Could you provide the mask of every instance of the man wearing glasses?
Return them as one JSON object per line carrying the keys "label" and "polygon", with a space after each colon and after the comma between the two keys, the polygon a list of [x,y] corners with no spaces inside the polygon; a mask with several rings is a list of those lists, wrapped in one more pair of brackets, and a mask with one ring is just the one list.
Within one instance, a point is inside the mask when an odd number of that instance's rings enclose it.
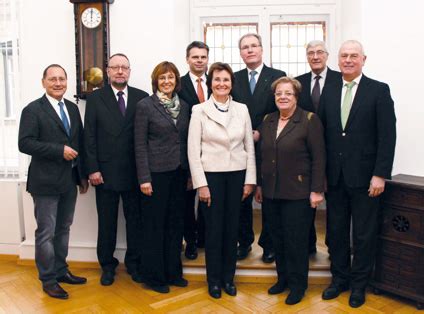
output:
{"label": "man wearing glasses", "polygon": [[[325,42],[319,40],[315,40],[308,43],[306,50],[307,61],[308,61],[311,71],[295,78],[302,84],[302,89],[298,101],[298,105],[304,110],[317,113],[320,105],[321,94],[325,92],[328,86],[333,82],[337,82],[341,80],[341,76],[340,72],[332,70],[327,67],[328,53]],[[316,208],[312,208],[313,212],[314,213],[309,235],[309,254],[315,254],[317,250],[316,245],[317,238],[316,235],[315,223]]]}
{"label": "man wearing glasses", "polygon": [[[259,34],[249,33],[242,36],[239,41],[240,55],[246,65],[246,69],[235,72],[235,82],[232,91],[232,95],[235,101],[246,104],[248,108],[252,124],[254,141],[257,142],[259,139],[258,127],[262,122],[265,115],[272,112],[276,111],[273,93],[271,89],[271,84],[277,79],[287,74],[283,71],[271,68],[264,64],[262,58],[263,53],[262,40]],[[237,254],[238,260],[245,259],[251,250],[251,245],[254,241],[254,237],[252,217],[252,195],[244,200],[242,204],[240,214],[239,237],[239,245]],[[266,210],[262,209],[262,231],[258,243],[263,249],[263,253],[262,260],[266,263],[271,263],[275,260],[275,255],[268,229]]]}
{"label": "man wearing glasses", "polygon": [[125,263],[127,271],[135,282],[142,282],[139,271],[140,255],[139,242],[140,222],[139,191],[136,174],[133,131],[136,102],[149,95],[144,91],[128,86],[128,82],[131,70],[129,60],[124,54],[118,53],[111,56],[108,63],[107,73],[110,84],[90,94],[87,98],[84,131],[84,143],[86,151],[86,165],[90,182],[96,189],[96,201],[98,216],[98,229],[97,252],[99,262],[102,268],[101,285],[108,286],[114,283],[115,269],[120,262],[113,256],[116,246],[118,207],[120,198],[122,199],[126,228],[127,250],[125,256]]}

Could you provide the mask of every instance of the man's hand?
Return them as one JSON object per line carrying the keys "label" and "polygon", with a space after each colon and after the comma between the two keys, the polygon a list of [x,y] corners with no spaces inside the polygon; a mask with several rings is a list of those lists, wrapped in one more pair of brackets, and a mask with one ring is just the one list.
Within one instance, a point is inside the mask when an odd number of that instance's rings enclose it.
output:
{"label": "man's hand", "polygon": [[251,184],[245,184],[243,188],[243,190],[242,201],[246,199],[253,191],[255,185]]}
{"label": "man's hand", "polygon": [[369,189],[368,188],[369,196],[372,197],[376,197],[380,195],[380,194],[384,192],[385,184],[385,179],[381,177],[375,176],[374,175],[371,179]]}
{"label": "man's hand", "polygon": [[210,192],[208,186],[202,186],[204,187],[199,187],[198,190],[199,197],[199,201],[204,202],[206,202],[208,207],[210,207],[211,203],[211,197]]}
{"label": "man's hand", "polygon": [[140,185],[140,189],[142,193],[148,196],[150,196],[154,193],[153,192],[152,186],[150,182],[145,183],[141,184]]}
{"label": "man's hand", "polygon": [[95,172],[89,175],[89,180],[92,185],[95,186],[99,185],[104,183],[103,178],[101,172]]}
{"label": "man's hand", "polygon": [[88,181],[87,179],[81,179],[81,181],[79,187],[79,193],[81,194],[85,194],[87,191],[89,186]]}
{"label": "man's hand", "polygon": [[78,152],[70,147],[66,145],[64,145],[64,149],[63,156],[65,160],[70,161],[74,159],[78,156]]}

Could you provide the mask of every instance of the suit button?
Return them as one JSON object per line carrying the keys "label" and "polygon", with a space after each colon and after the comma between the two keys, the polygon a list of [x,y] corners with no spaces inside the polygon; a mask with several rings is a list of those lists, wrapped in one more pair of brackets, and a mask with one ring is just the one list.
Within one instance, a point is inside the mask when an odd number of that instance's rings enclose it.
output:
{"label": "suit button", "polygon": [[275,160],[272,160],[272,163],[275,163]]}
{"label": "suit button", "polygon": [[344,131],[342,134],[343,137],[347,135],[346,134]]}
{"label": "suit button", "polygon": [[340,152],[339,155],[340,156],[344,155]]}

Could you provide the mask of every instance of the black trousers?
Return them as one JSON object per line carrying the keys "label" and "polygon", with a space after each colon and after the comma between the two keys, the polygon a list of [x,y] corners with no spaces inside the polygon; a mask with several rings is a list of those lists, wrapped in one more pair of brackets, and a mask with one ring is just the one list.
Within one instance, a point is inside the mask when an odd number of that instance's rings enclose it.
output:
{"label": "black trousers", "polygon": [[316,213],[317,209],[311,207],[311,208],[313,215],[310,227],[309,236],[309,252],[311,251],[315,251],[316,249],[316,244],[317,240],[315,224]]}
{"label": "black trousers", "polygon": [[184,225],[184,194],[186,189],[187,177],[187,172],[179,168],[172,171],[157,173],[151,173],[153,194],[149,196],[142,194],[141,198],[142,216],[142,246],[143,258],[141,262],[141,270],[146,283],[150,285],[166,285],[171,281],[176,280],[182,277],[181,251]]}
{"label": "black trousers", "polygon": [[140,206],[140,196],[141,192],[137,189],[125,191],[117,191],[104,189],[102,185],[96,186],[96,201],[98,216],[98,228],[97,251],[98,259],[103,271],[114,271],[119,262],[113,255],[116,247],[117,228],[119,201],[122,197],[124,215],[126,223],[126,236],[127,248],[125,256],[125,264],[128,272],[131,273],[138,270],[141,258],[140,244],[139,240],[141,227]]}
{"label": "black trousers", "polygon": [[241,199],[243,193],[243,189],[245,177],[245,171],[233,171],[229,172],[206,172],[206,177],[211,196],[211,207],[204,206],[205,226],[205,246],[206,260],[207,280],[209,284],[218,285],[225,283],[232,283],[234,279],[237,259],[237,238]]}
{"label": "black trousers", "polygon": [[[329,186],[326,196],[327,202],[327,236],[326,240],[329,250],[331,262],[331,269],[333,280],[338,283],[350,283],[352,288],[357,288],[362,289],[366,287],[375,260],[378,223],[378,217],[380,205],[380,197],[373,198],[368,196],[368,187],[358,188],[350,188],[344,182],[343,177],[341,177],[337,186]],[[354,251],[353,258],[351,261],[350,240],[350,230],[352,220],[353,249]]]}
{"label": "black trousers", "polygon": [[195,214],[195,202],[196,190],[185,191],[185,205],[184,228],[184,239],[187,244],[196,244],[202,247],[204,246],[204,234],[205,230],[204,221],[204,216],[202,207],[202,203],[200,201],[197,211],[197,220]]}
{"label": "black trousers", "polygon": [[291,291],[306,291],[308,284],[308,276],[309,266],[308,247],[309,229],[312,218],[312,211],[309,203],[309,199],[297,200],[270,199],[264,198],[264,207],[269,214],[272,239],[276,255],[276,265],[278,276],[278,281],[286,281]]}
{"label": "black trousers", "polygon": [[[253,195],[251,195],[241,203],[240,211],[240,215],[238,237],[238,241],[240,246],[246,248],[253,244],[254,240],[253,219],[253,211],[252,207]],[[259,238],[258,243],[264,250],[273,250],[272,239],[270,235],[269,228],[269,219],[266,211],[262,209],[262,226],[261,233]]]}

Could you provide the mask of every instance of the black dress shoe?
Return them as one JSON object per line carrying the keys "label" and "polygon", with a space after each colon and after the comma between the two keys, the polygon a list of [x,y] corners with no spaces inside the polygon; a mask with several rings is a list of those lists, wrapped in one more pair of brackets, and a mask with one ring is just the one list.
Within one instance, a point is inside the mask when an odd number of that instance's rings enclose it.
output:
{"label": "black dress shoe", "polygon": [[340,294],[341,293],[348,290],[349,289],[348,285],[342,284],[331,283],[330,286],[325,289],[322,294],[322,299],[325,300],[330,300],[338,297]]}
{"label": "black dress shoe", "polygon": [[165,294],[170,292],[169,286],[167,285],[154,285],[146,284],[147,287],[152,290],[159,293]]}
{"label": "black dress shoe", "polygon": [[276,283],[268,289],[268,294],[273,295],[279,294],[283,292],[284,292],[285,288],[286,290],[287,285],[285,281],[277,281],[277,283]]}
{"label": "black dress shoe", "polygon": [[186,258],[191,260],[195,260],[198,256],[197,248],[195,244],[187,244],[185,250],[185,256]]}
{"label": "black dress shoe", "polygon": [[286,304],[289,305],[293,305],[299,303],[302,299],[304,295],[304,291],[302,291],[292,290],[289,294],[285,301]]}
{"label": "black dress shoe", "polygon": [[133,271],[130,275],[133,281],[137,283],[143,283],[144,281],[141,274],[137,271]]}
{"label": "black dress shoe", "polygon": [[236,296],[237,292],[236,285],[235,287],[234,283],[225,283],[224,286],[224,290],[228,295],[232,296]]}
{"label": "black dress shoe", "polygon": [[264,250],[262,257],[262,261],[265,263],[271,263],[275,261],[275,252],[271,250]]}
{"label": "black dress shoe", "polygon": [[181,277],[182,278],[174,279],[176,280],[171,280],[169,283],[169,285],[180,287],[184,287],[188,286],[188,281],[185,279]]}
{"label": "black dress shoe", "polygon": [[240,245],[237,249],[237,260],[242,260],[246,258],[248,255],[250,251],[251,253],[252,248],[251,246],[245,247],[241,247]]}
{"label": "black dress shoe", "polygon": [[362,289],[352,289],[352,291],[349,300],[349,305],[353,308],[357,308],[361,306],[365,303],[365,291]]}
{"label": "black dress shoe", "polygon": [[111,271],[103,271],[103,272],[101,276],[100,281],[101,285],[106,286],[112,285],[114,283],[114,279],[115,273]]}
{"label": "black dress shoe", "polygon": [[221,298],[221,288],[217,285],[208,285],[208,292],[210,296],[216,299]]}
{"label": "black dress shoe", "polygon": [[47,293],[50,297],[61,299],[68,299],[68,294],[58,283],[55,283],[51,284],[43,285],[43,291]]}
{"label": "black dress shoe", "polygon": [[77,285],[80,284],[84,284],[88,281],[87,280],[86,278],[73,275],[69,270],[65,275],[57,278],[57,282],[71,284]]}

